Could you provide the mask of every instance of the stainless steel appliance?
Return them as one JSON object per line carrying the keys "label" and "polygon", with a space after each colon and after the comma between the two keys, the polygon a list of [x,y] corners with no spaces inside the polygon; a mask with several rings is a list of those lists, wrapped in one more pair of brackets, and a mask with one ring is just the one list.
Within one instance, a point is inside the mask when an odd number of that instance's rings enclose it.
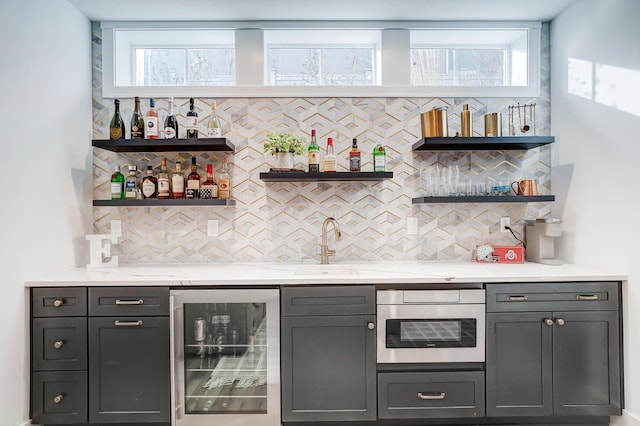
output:
{"label": "stainless steel appliance", "polygon": [[224,290],[189,289],[171,291],[171,312],[172,426],[199,426],[219,423],[232,426],[249,425],[253,426],[280,424],[279,291],[274,289],[260,290]]}
{"label": "stainless steel appliance", "polygon": [[460,289],[456,290],[377,290],[377,363],[440,363],[463,362],[485,362],[485,291],[481,289]]}

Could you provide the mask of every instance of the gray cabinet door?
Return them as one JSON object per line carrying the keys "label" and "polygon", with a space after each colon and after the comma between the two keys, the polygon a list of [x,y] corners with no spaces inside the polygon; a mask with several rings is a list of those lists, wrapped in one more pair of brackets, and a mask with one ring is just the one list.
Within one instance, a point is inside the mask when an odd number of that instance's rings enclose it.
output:
{"label": "gray cabinet door", "polygon": [[355,315],[351,316],[282,317],[281,353],[282,375],[282,422],[376,420],[376,330],[368,328],[375,323],[375,315]]}
{"label": "gray cabinet door", "polygon": [[591,312],[554,312],[553,341],[554,415],[587,415],[608,416],[621,414],[620,345],[619,319],[617,311]]}
{"label": "gray cabinet door", "polygon": [[487,314],[486,356],[486,412],[488,417],[509,416],[550,416],[554,413],[552,400],[553,392],[552,338],[553,332],[552,325],[547,325],[544,320],[553,318],[550,312],[535,312],[533,313],[495,313]]}
{"label": "gray cabinet door", "polygon": [[88,319],[89,341],[89,420],[93,423],[136,422],[170,422],[169,317],[97,317]]}

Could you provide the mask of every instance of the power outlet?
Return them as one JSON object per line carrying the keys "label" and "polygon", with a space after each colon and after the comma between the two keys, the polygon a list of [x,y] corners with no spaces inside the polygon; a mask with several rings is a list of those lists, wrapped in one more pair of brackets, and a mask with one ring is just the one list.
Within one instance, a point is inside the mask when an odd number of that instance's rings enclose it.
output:
{"label": "power outlet", "polygon": [[500,232],[503,233],[507,233],[510,231],[506,228],[511,226],[510,217],[502,217],[500,220]]}
{"label": "power outlet", "polygon": [[219,224],[218,220],[208,220],[207,223],[207,236],[212,237],[218,237],[219,233]]}

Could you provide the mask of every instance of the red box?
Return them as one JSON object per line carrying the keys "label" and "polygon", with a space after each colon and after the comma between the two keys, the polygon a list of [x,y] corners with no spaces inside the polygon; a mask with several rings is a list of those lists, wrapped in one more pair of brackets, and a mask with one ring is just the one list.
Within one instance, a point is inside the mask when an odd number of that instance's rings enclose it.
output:
{"label": "red box", "polygon": [[[476,258],[476,262],[481,263],[524,263],[525,254],[524,251],[524,247],[520,246],[495,246],[487,244],[482,246],[476,246],[477,253]],[[489,256],[480,256],[480,253],[487,252],[486,246],[491,246],[493,249]],[[478,250],[478,247],[485,247],[485,250]]]}

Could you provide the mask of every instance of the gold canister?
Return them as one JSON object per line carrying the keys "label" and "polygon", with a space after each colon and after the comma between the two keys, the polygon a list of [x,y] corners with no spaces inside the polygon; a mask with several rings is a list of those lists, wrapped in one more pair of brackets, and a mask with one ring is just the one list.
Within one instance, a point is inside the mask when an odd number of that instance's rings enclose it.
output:
{"label": "gold canister", "polygon": [[502,120],[501,113],[488,113],[484,115],[485,129],[485,136],[491,136],[498,137],[502,136]]}
{"label": "gold canister", "polygon": [[448,137],[448,126],[447,107],[435,107],[431,110],[421,114],[421,124],[422,136],[423,138],[432,137]]}
{"label": "gold canister", "polygon": [[463,110],[461,113],[461,137],[472,137],[472,120],[471,111],[469,111],[468,104],[463,104]]}

